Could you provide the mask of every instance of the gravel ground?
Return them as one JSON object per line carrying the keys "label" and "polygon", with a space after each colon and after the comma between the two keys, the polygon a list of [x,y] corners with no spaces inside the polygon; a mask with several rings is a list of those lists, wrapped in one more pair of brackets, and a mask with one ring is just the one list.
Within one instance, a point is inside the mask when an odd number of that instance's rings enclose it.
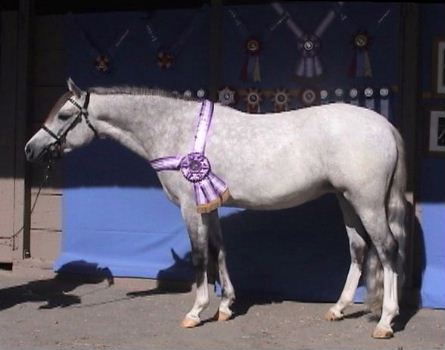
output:
{"label": "gravel ground", "polygon": [[204,312],[202,325],[193,329],[182,329],[179,325],[182,318],[192,305],[194,298],[194,291],[165,291],[157,287],[155,281],[145,280],[115,279],[113,286],[106,281],[82,277],[56,278],[51,270],[29,264],[25,266],[14,266],[14,272],[0,272],[0,348],[11,349],[149,349],[153,348],[210,349],[375,349],[444,349],[445,331],[445,311],[424,309],[417,311],[407,309],[397,323],[395,337],[388,340],[374,340],[370,335],[376,323],[370,320],[362,305],[355,305],[348,308],[346,320],[335,322],[324,321],[323,315],[331,305],[290,301],[275,302],[263,299],[239,300],[235,303],[236,317],[226,322],[215,322],[211,320],[218,306],[218,298],[212,294],[210,307]]}

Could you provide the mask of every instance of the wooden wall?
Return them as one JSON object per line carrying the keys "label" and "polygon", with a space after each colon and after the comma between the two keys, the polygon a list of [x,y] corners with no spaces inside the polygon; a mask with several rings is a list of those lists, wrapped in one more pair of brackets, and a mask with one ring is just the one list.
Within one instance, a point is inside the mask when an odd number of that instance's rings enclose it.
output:
{"label": "wooden wall", "polygon": [[[30,72],[30,105],[28,126],[29,136],[35,132],[45,120],[47,114],[55,102],[66,90],[66,54],[63,43],[64,29],[64,16],[60,15],[34,16],[32,28]],[[30,254],[32,258],[44,260],[54,260],[58,253],[60,244],[62,222],[61,224],[62,213],[61,209],[62,197],[62,184],[63,163],[56,163],[53,167],[48,181],[42,190],[34,211],[31,216],[30,249]],[[40,165],[32,165],[30,170],[31,188],[31,203],[33,203],[44,175],[44,167]]]}
{"label": "wooden wall", "polygon": [[0,122],[1,126],[0,131],[0,262],[9,262],[13,259],[14,241],[12,237],[16,229],[13,218],[15,213],[15,195],[14,191],[15,183],[15,145],[16,139],[15,135],[16,109],[16,72],[17,50],[17,12],[1,12],[0,45]]}

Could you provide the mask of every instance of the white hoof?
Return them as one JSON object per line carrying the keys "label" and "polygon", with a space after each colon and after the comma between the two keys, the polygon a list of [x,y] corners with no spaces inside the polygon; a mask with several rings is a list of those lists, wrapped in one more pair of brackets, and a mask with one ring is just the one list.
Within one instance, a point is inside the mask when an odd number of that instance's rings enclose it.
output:
{"label": "white hoof", "polygon": [[182,320],[181,325],[181,327],[184,328],[193,328],[199,325],[201,322],[199,318],[198,319],[192,318],[188,316],[187,316]]}

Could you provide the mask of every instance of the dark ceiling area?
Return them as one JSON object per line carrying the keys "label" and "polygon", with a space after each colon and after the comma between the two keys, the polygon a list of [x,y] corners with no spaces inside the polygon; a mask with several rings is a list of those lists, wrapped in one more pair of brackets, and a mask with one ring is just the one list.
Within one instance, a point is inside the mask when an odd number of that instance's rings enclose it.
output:
{"label": "dark ceiling area", "polygon": [[[156,9],[175,8],[187,8],[200,7],[207,4],[216,3],[227,5],[256,4],[267,3],[271,1],[263,0],[183,0],[184,1],[176,0],[165,1],[161,0],[151,0],[147,1],[137,0],[98,0],[94,1],[90,0],[60,1],[48,0],[34,0],[30,3],[34,5],[35,14],[40,15],[75,13],[107,12],[112,11],[136,11]],[[0,10],[5,11],[17,10],[20,2],[16,0],[2,0],[0,3]]]}

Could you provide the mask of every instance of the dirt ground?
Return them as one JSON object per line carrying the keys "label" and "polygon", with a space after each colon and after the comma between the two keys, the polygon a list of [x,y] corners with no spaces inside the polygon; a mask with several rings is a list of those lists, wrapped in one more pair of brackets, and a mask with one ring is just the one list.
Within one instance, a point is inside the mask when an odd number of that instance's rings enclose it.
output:
{"label": "dirt ground", "polygon": [[194,297],[194,291],[165,291],[157,287],[155,282],[150,280],[116,279],[111,286],[107,280],[88,278],[56,277],[50,268],[28,262],[14,266],[14,272],[0,272],[0,348],[11,349],[152,349],[178,348],[187,349],[273,349],[277,348],[296,349],[444,349],[445,331],[445,311],[424,309],[417,311],[406,308],[397,323],[395,337],[388,340],[374,340],[370,335],[376,323],[370,320],[362,305],[355,305],[347,309],[346,320],[335,322],[324,321],[323,316],[331,304],[303,303],[292,301],[272,302],[264,299],[250,300],[238,300],[234,306],[237,316],[226,322],[215,322],[211,320],[218,306],[218,299],[213,294],[210,305],[203,315],[204,323],[195,329],[182,329],[179,325],[182,318],[192,305]]}

